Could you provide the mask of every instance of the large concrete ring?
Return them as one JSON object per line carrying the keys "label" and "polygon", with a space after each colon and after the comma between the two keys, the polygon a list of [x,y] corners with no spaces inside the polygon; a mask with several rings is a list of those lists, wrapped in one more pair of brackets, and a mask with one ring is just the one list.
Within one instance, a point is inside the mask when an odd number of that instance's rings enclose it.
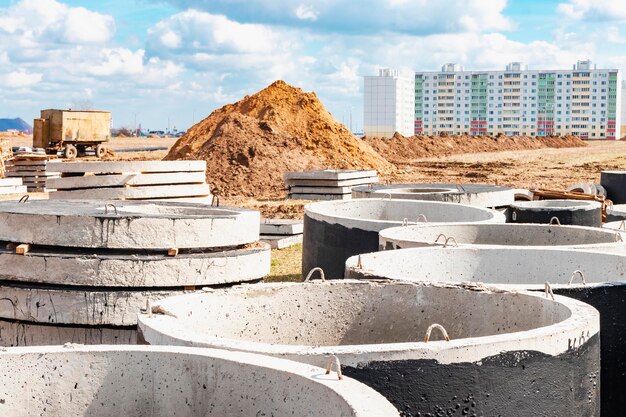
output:
{"label": "large concrete ring", "polygon": [[531,224],[481,224],[468,223],[464,224],[442,224],[434,225],[424,224],[390,228],[379,231],[379,249],[384,250],[416,247],[443,246],[481,247],[486,245],[531,247],[536,246],[568,248],[575,249],[592,249],[621,250],[626,253],[626,245],[620,233],[616,231],[592,227],[557,225]]}
{"label": "large concrete ring", "polygon": [[602,203],[594,201],[566,200],[542,200],[540,201],[532,201],[516,202],[510,205],[508,212],[508,221],[512,223],[539,223],[548,224],[552,222],[564,225],[574,225],[596,227],[602,227]]}
{"label": "large concrete ring", "polygon": [[605,189],[608,197],[614,204],[619,205],[626,203],[626,171],[601,171],[601,184]]}
{"label": "large concrete ring", "polygon": [[271,252],[269,244],[259,243],[247,248],[197,253],[181,253],[173,257],[164,254],[120,253],[113,251],[87,251],[80,249],[74,250],[62,248],[35,247],[25,255],[19,255],[10,250],[0,247],[0,280],[63,285],[86,286],[90,287],[161,288],[191,286],[211,286],[260,280],[269,273]]}
{"label": "large concrete ring", "polygon": [[324,375],[324,369],[290,361],[245,353],[191,348],[143,346],[84,346],[71,344],[64,346],[24,348],[11,348],[0,352],[0,415],[15,417],[42,415],[52,417],[75,416],[151,416],[155,417],[238,416],[274,416],[279,417],[312,415],[324,417],[344,416],[349,417],[398,417],[398,412],[387,400],[373,390],[349,378],[339,381],[335,375]]}
{"label": "large concrete ring", "polygon": [[346,259],[353,255],[370,252],[378,250],[378,232],[383,229],[404,224],[415,224],[419,222],[438,223],[470,222],[493,223],[504,223],[506,217],[498,212],[484,208],[452,203],[432,202],[427,201],[386,199],[359,199],[347,201],[336,201],[313,203],[305,205],[302,268],[302,272],[305,276],[312,268],[321,267],[329,278],[342,278]]}
{"label": "large concrete ring", "polygon": [[93,200],[85,201],[77,200],[65,201],[36,200],[23,203],[6,201],[0,202],[0,240],[43,245],[95,248],[146,249],[192,248],[207,248],[236,246],[254,242],[259,240],[260,216],[258,211],[237,208],[211,207],[203,204],[158,202],[154,201],[118,201],[111,203]]}
{"label": "large concrete ring", "polygon": [[606,222],[612,222],[626,220],[626,204],[615,205],[611,206],[606,209]]}
{"label": "large concrete ring", "polygon": [[[441,286],[404,282],[375,282],[347,280],[301,283],[259,284],[169,298],[159,302],[158,307],[168,315],[139,316],[139,331],[149,344],[170,344],[220,348],[279,356],[320,366],[328,362],[328,355],[337,355],[344,373],[372,387],[387,397],[401,412],[419,415],[457,413],[483,415],[527,416],[537,414],[566,416],[595,415],[599,412],[599,318],[595,309],[577,300],[556,296],[554,301],[538,293],[491,290],[480,286],[448,285]],[[424,342],[429,327],[435,323],[443,326],[452,339],[448,341],[433,333],[429,342]]]}
{"label": "large concrete ring", "polygon": [[353,187],[352,192],[352,198],[381,198],[385,196],[396,199],[409,199],[446,202],[459,203],[482,207],[500,207],[507,206],[515,201],[515,190],[508,187],[482,184],[413,183],[411,184],[376,184]]}
{"label": "large concrete ring", "polygon": [[123,327],[117,326],[91,326],[33,323],[0,319],[0,347],[23,346],[61,345],[66,343],[97,344],[115,345],[120,344],[137,344],[137,334],[136,325]]}
{"label": "large concrete ring", "polygon": [[602,369],[601,373],[602,399],[602,414],[608,416],[621,415],[626,406],[626,397],[622,394],[626,388],[626,315],[624,300],[626,296],[626,256],[603,252],[537,247],[532,248],[506,247],[457,248],[450,246],[446,248],[415,248],[373,253],[351,258],[346,262],[346,278],[384,278],[424,282],[456,283],[466,281],[477,281],[506,288],[536,290],[545,291],[545,281],[549,282],[554,293],[578,299],[592,305],[600,312]]}

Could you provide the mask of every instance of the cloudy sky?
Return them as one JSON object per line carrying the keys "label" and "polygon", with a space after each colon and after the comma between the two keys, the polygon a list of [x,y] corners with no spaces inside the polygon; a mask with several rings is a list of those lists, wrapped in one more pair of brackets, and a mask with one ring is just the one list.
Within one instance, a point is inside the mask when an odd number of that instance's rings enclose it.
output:
{"label": "cloudy sky", "polygon": [[279,79],[316,93],[338,120],[347,122],[352,112],[354,130],[362,127],[362,76],[376,74],[381,66],[407,70],[437,70],[444,62],[457,62],[469,69],[501,69],[509,61],[524,61],[532,68],[569,68],[579,59],[591,58],[601,67],[626,69],[626,0],[169,0],[0,0],[0,117],[21,117],[31,123],[41,109],[91,106],[112,111],[113,125],[133,127],[135,120],[145,128],[162,130],[169,126],[185,129],[209,114],[214,109],[256,91]]}

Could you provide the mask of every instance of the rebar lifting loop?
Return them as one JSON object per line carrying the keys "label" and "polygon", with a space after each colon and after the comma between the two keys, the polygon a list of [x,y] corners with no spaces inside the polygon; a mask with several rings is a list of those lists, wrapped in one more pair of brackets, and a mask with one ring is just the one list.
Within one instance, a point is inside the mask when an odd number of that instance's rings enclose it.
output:
{"label": "rebar lifting loop", "polygon": [[446,248],[447,247],[449,242],[452,241],[454,243],[454,247],[458,247],[458,243],[456,241],[454,237],[448,237],[445,241],[443,247],[444,248]]}
{"label": "rebar lifting loop", "polygon": [[427,223],[428,221],[427,217],[423,214],[419,214],[417,217],[416,222],[419,223],[420,221],[425,222]]}
{"label": "rebar lifting loop", "polygon": [[327,362],[325,375],[326,374],[330,374],[332,367],[333,363],[335,366],[338,378],[338,380],[343,380],[343,376],[342,374],[340,361],[336,355],[330,355]]}
{"label": "rebar lifting loop", "polygon": [[211,201],[211,207],[219,207],[220,205],[220,201],[219,196],[218,194],[214,194]]}
{"label": "rebar lifting loop", "polygon": [[29,199],[29,195],[25,194],[27,195],[23,195],[19,200],[18,203],[26,203]]}
{"label": "rebar lifting loop", "polygon": [[405,227],[407,227],[409,223],[408,220],[408,218],[404,218],[402,222],[402,226]]}
{"label": "rebar lifting loop", "polygon": [[388,200],[391,200],[392,198],[392,197],[391,193],[388,192],[383,195],[382,200],[383,200],[387,199],[387,195],[388,196]]}
{"label": "rebar lifting loop", "polygon": [[615,241],[618,242],[624,242],[623,237],[622,239],[622,234],[618,232],[615,236]]}
{"label": "rebar lifting loop", "polygon": [[622,220],[619,225],[618,230],[626,230],[626,221],[624,220]]}
{"label": "rebar lifting loop", "polygon": [[582,271],[580,270],[575,270],[572,274],[569,280],[568,284],[571,285],[573,282],[575,276],[578,275],[580,276],[582,284],[585,285],[586,285],[585,277]]}
{"label": "rebar lifting loop", "polygon": [[459,191],[465,193],[466,191],[464,187],[460,184],[456,184],[456,186],[458,190]]}
{"label": "rebar lifting loop", "polygon": [[558,217],[555,216],[551,218],[549,224],[552,225],[554,224],[561,225],[561,223]]}
{"label": "rebar lifting loop", "polygon": [[322,269],[323,268],[317,267],[311,269],[305,278],[304,282],[308,282],[311,278],[315,271],[319,272],[321,281],[325,282],[325,275]]}
{"label": "rebar lifting loop", "polygon": [[428,327],[424,338],[424,343],[429,342],[430,336],[431,336],[431,332],[435,329],[439,330],[445,339],[446,341],[450,341],[450,338],[447,332],[443,326],[439,324],[435,323],[433,324],[432,324]]}
{"label": "rebar lifting loop", "polygon": [[440,233],[437,237],[433,243],[434,244],[438,243],[441,237],[442,239],[442,236],[444,240],[444,244],[447,239],[446,235],[442,233]]}
{"label": "rebar lifting loop", "polygon": [[545,296],[547,299],[548,295],[550,295],[553,301],[555,298],[550,284],[547,280],[544,285]]}
{"label": "rebar lifting loop", "polygon": [[108,214],[108,208],[111,207],[113,208],[115,215],[118,215],[117,208],[113,203],[106,203],[105,206],[105,214]]}

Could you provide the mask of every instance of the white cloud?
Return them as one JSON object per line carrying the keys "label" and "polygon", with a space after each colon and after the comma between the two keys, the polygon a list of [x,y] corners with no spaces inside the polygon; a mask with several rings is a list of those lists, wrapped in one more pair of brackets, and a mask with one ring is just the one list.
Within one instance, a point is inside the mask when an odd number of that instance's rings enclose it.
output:
{"label": "white cloud", "polygon": [[560,3],[557,7],[558,12],[569,19],[578,20],[607,21],[614,20],[626,20],[626,5],[623,0],[569,0],[568,2]]}
{"label": "white cloud", "polygon": [[112,37],[115,32],[115,25],[113,17],[90,11],[82,7],[76,8],[69,8],[64,18],[63,31],[63,37],[67,42],[74,43],[89,43],[102,44],[108,41]]}
{"label": "white cloud", "polygon": [[303,4],[300,4],[295,11],[295,14],[299,19],[304,20],[308,20],[313,21],[317,20],[319,13],[314,10],[311,6]]}
{"label": "white cloud", "polygon": [[222,14],[235,21],[274,24],[299,28],[308,27],[321,32],[375,34],[390,32],[413,34],[425,34],[455,32],[470,30],[485,32],[493,30],[507,30],[513,25],[502,13],[508,0],[361,0],[357,2],[353,0],[310,0],[301,4],[294,10],[294,0],[249,0],[237,2],[230,0],[168,0],[181,8],[197,8],[212,14]]}
{"label": "white cloud", "polygon": [[280,40],[271,29],[264,25],[250,24],[244,24],[232,21],[225,17],[195,10],[187,10],[164,19],[148,30],[148,36],[147,41],[148,49],[157,53],[165,47],[172,50],[179,49],[184,53],[190,51],[210,53],[270,53]]}
{"label": "white cloud", "polygon": [[39,73],[28,73],[24,71],[15,71],[7,74],[2,78],[2,86],[9,88],[19,88],[30,87],[35,85],[39,83],[42,79],[43,75]]}

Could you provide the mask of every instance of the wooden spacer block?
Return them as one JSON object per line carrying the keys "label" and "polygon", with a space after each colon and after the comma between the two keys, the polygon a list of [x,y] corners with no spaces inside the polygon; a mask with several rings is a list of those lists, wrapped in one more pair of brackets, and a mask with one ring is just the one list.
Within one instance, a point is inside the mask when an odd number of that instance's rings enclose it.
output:
{"label": "wooden spacer block", "polygon": [[170,248],[169,250],[168,248],[167,255],[170,256],[177,256],[179,251],[179,249],[177,248]]}
{"label": "wooden spacer block", "polygon": [[29,252],[30,250],[30,244],[19,244],[15,249],[15,253],[18,254],[23,255]]}

